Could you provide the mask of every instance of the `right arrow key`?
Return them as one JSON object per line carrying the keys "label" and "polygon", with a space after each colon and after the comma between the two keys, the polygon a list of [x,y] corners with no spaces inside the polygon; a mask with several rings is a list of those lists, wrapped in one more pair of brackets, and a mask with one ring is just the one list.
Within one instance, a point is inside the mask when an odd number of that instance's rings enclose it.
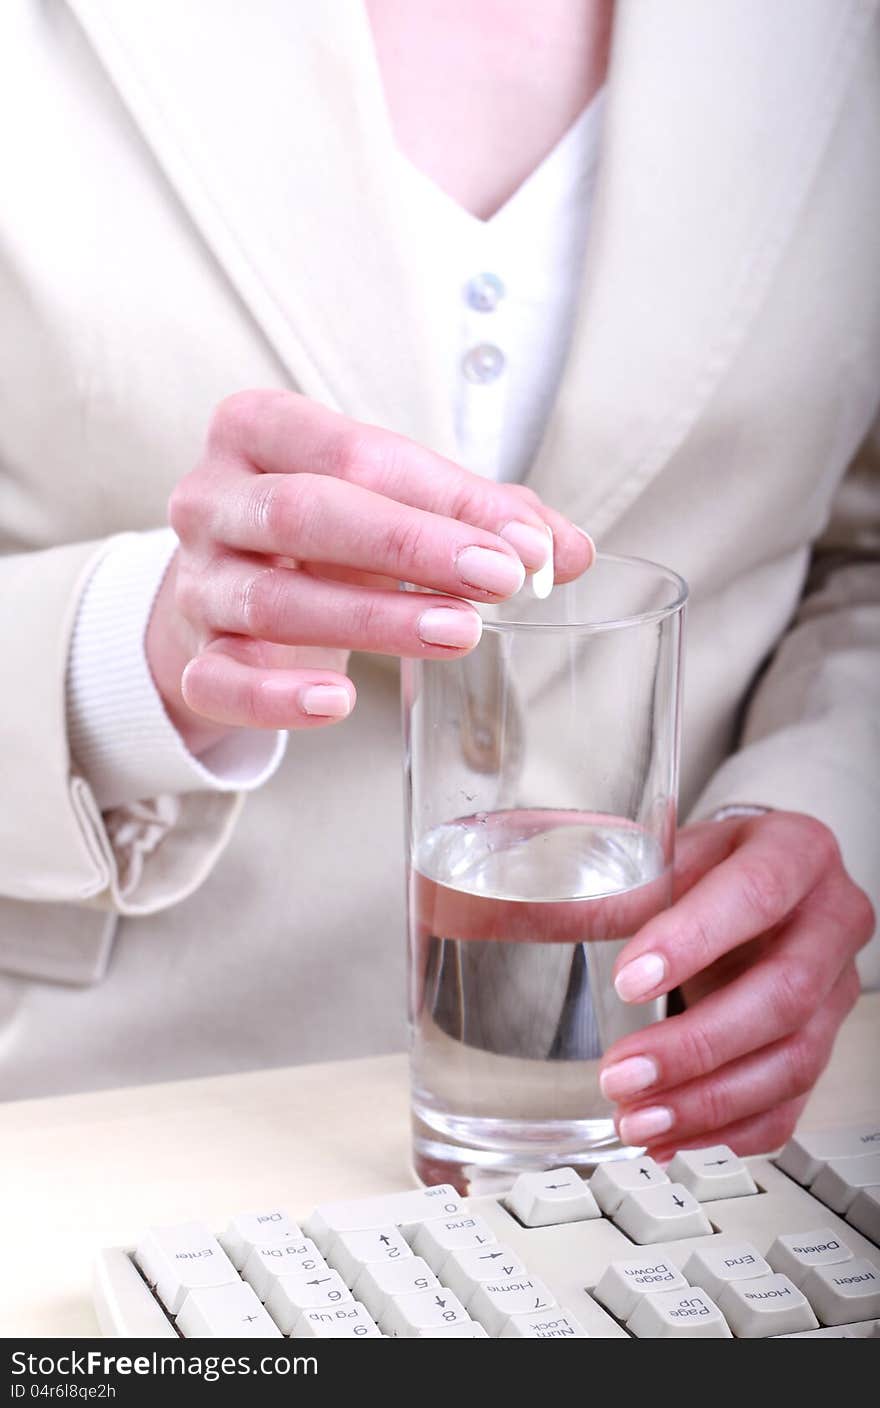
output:
{"label": "right arrow key", "polygon": [[733,1153],[729,1146],[720,1145],[707,1148],[678,1151],[667,1169],[670,1179],[681,1183],[701,1202],[751,1195],[757,1193],[758,1189],[744,1161]]}

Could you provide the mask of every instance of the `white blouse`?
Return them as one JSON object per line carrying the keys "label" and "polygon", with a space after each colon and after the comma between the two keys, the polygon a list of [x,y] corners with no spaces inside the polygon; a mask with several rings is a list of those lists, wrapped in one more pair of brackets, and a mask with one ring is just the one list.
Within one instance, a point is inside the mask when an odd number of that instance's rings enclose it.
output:
{"label": "white blouse", "polygon": [[[401,155],[401,199],[407,203],[407,218],[449,317],[432,331],[449,348],[449,383],[461,463],[484,476],[513,483],[526,477],[550,415],[570,343],[598,163],[603,102],[600,92],[536,170],[495,215],[485,222],[467,212]],[[274,773],[283,755],[287,734],[238,729],[198,758],[191,754],[167,716],[146,662],[144,639],[152,605],[178,542],[168,528],[118,538],[97,565],[83,594],[73,632],[67,678],[68,729],[72,752],[103,810],[163,794],[206,790],[253,790]]]}

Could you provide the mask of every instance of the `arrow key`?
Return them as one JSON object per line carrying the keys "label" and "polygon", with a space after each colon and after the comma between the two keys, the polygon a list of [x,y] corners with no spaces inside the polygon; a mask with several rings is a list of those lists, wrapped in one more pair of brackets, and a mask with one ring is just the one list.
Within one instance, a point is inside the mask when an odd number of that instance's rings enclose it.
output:
{"label": "arrow key", "polygon": [[409,1245],[397,1227],[389,1226],[382,1228],[341,1232],[335,1235],[326,1251],[326,1260],[350,1286],[357,1277],[363,1266],[378,1262],[395,1261],[411,1258],[413,1254]]}
{"label": "arrow key", "polygon": [[638,1245],[643,1245],[711,1234],[713,1229],[697,1201],[689,1191],[679,1182],[636,1190],[626,1195],[614,1216],[614,1223]]}
{"label": "arrow key", "polygon": [[505,1279],[527,1275],[525,1265],[508,1247],[495,1243],[487,1246],[462,1248],[451,1252],[440,1270],[440,1275],[444,1284],[457,1294],[464,1305],[468,1308],[473,1295],[482,1283],[492,1280]]}
{"label": "arrow key", "polygon": [[600,1217],[600,1210],[590,1189],[573,1168],[568,1167],[537,1173],[523,1173],[519,1175],[505,1200],[507,1208],[528,1228],[588,1220]]}
{"label": "arrow key", "polygon": [[590,1178],[589,1187],[598,1205],[606,1216],[613,1216],[626,1194],[634,1189],[670,1183],[670,1178],[651,1157],[637,1159],[630,1158],[601,1163]]}
{"label": "arrow key", "polygon": [[721,1145],[702,1149],[678,1151],[667,1169],[671,1180],[680,1182],[701,1202],[757,1194],[757,1187],[744,1161],[733,1153],[729,1147]]}
{"label": "arrow key", "polygon": [[422,1336],[422,1332],[450,1328],[456,1325],[470,1323],[470,1318],[458,1298],[451,1292],[442,1287],[397,1297],[389,1301],[380,1318],[380,1328],[390,1336],[413,1338]]}

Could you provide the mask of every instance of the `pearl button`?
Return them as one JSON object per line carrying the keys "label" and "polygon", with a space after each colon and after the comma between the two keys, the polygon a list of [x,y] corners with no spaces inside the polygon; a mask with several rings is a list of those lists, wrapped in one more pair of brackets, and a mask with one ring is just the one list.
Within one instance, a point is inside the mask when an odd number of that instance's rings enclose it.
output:
{"label": "pearl button", "polygon": [[462,369],[465,376],[470,382],[484,384],[492,382],[502,374],[505,366],[505,356],[498,347],[484,342],[472,348],[463,356]]}
{"label": "pearl button", "polygon": [[496,275],[489,273],[481,273],[470,279],[466,287],[465,294],[467,303],[472,309],[482,312],[491,312],[495,310],[499,301],[505,294],[505,288],[503,282]]}

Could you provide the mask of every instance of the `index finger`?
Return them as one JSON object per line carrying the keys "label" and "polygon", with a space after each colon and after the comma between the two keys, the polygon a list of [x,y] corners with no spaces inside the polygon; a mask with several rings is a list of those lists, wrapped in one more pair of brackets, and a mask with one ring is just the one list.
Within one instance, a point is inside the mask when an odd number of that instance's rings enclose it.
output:
{"label": "index finger", "polygon": [[668,909],[649,921],[619,955],[614,972],[615,989],[624,1002],[643,1002],[667,992],[713,964],[722,955],[777,926],[814,887],[829,858],[820,834],[799,824],[797,818],[783,813],[770,813],[742,826],[740,842],[727,858],[712,867]]}
{"label": "index finger", "polygon": [[[407,505],[468,523],[501,536],[514,548],[529,571],[541,567],[548,556],[547,516],[534,492],[486,479],[394,432],[359,423],[295,393],[273,390],[236,393],[220,405],[212,422],[208,442],[213,452],[242,460],[256,472],[287,474],[301,472],[336,477]],[[578,577],[592,562],[595,549],[586,534],[555,512],[552,517],[558,580]]]}

